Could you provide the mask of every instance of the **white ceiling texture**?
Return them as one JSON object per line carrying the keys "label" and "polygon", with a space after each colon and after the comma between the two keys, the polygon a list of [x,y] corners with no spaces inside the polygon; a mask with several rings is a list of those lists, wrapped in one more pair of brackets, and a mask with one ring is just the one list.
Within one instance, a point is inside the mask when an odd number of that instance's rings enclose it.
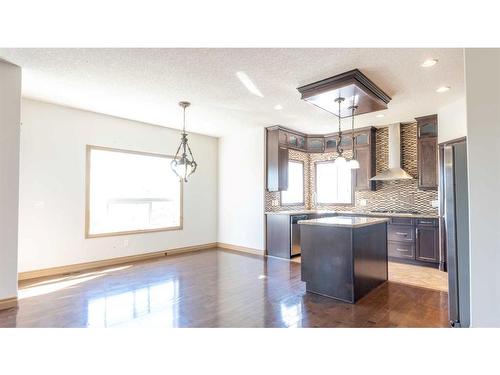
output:
{"label": "white ceiling texture", "polygon": [[[414,117],[435,113],[440,107],[456,100],[464,95],[463,49],[270,49],[166,49],[0,49],[0,57],[23,68],[23,96],[25,97],[177,129],[181,128],[182,113],[177,104],[181,99],[193,102],[187,113],[187,131],[214,136],[223,136],[247,127],[263,127],[277,124],[308,133],[321,133],[335,131],[337,124],[336,117],[301,100],[297,87],[353,69],[358,68],[392,98],[388,110],[382,111],[384,118],[376,117],[377,113],[357,116],[356,127],[411,121]],[[237,76],[237,72],[244,72],[257,88],[261,96],[250,93]],[[429,68],[421,67],[422,62],[429,58],[439,59],[439,63]],[[450,91],[437,94],[436,88],[449,85]]]}

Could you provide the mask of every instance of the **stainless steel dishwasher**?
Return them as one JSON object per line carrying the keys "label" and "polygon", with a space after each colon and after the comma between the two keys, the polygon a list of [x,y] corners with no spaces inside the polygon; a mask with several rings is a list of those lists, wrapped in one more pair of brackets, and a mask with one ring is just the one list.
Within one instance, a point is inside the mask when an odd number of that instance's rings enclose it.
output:
{"label": "stainless steel dishwasher", "polygon": [[300,237],[300,226],[297,221],[304,220],[308,220],[310,215],[306,215],[302,214],[303,215],[292,215],[290,219],[291,221],[291,229],[290,233],[291,237],[291,256],[299,255],[301,254]]}

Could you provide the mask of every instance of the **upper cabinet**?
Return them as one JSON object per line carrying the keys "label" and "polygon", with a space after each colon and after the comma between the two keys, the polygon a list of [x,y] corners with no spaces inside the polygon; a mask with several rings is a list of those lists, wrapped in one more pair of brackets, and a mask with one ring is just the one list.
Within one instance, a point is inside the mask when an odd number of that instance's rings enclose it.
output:
{"label": "upper cabinet", "polygon": [[[266,182],[267,190],[271,192],[288,190],[288,150],[292,149],[304,152],[312,153],[337,152],[337,145],[345,151],[352,150],[353,144],[352,133],[349,131],[343,132],[342,142],[339,146],[338,134],[334,133],[326,135],[306,135],[278,126],[274,126],[266,129],[267,134],[266,153],[267,153]],[[354,186],[356,190],[375,190],[376,184],[370,180],[375,174],[376,170],[375,163],[376,158],[375,151],[375,127],[360,129],[355,131],[355,152],[356,158],[360,164],[360,168],[354,172]]]}
{"label": "upper cabinet", "polygon": [[438,122],[437,119],[437,115],[430,115],[416,118],[417,124],[417,141],[418,177],[418,187],[424,190],[437,189],[438,185],[438,154],[437,131]]}
{"label": "upper cabinet", "polygon": [[281,146],[282,136],[282,131],[278,129],[267,129],[266,160],[267,160],[266,173],[266,178],[267,190],[271,192],[282,191],[288,189],[288,149]]}
{"label": "upper cabinet", "polygon": [[323,137],[307,137],[307,151],[320,153],[325,151],[325,138]]}
{"label": "upper cabinet", "polygon": [[[355,142],[354,155],[356,159],[360,164],[360,168],[356,170],[354,175],[355,181],[354,189],[358,191],[375,190],[376,188],[376,182],[370,180],[376,173],[375,135],[375,128],[371,128],[369,129],[355,132]],[[352,137],[351,142],[352,144]]]}
{"label": "upper cabinet", "polygon": [[325,138],[325,152],[335,152],[337,148],[338,138],[337,136],[328,136],[326,137]]}
{"label": "upper cabinet", "polygon": [[279,142],[280,146],[296,149],[300,150],[305,151],[307,146],[306,143],[306,136],[299,134],[287,131],[280,129],[279,132]]}

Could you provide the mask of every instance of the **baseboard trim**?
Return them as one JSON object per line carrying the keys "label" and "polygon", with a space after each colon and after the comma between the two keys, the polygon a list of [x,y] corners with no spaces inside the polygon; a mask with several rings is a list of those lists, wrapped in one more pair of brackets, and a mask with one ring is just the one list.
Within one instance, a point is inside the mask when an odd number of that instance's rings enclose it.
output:
{"label": "baseboard trim", "polygon": [[209,249],[214,249],[217,247],[217,243],[207,243],[209,244],[204,244],[179,248],[155,252],[135,255],[108,259],[83,263],[74,264],[37,270],[21,272],[18,275],[18,280],[25,280],[71,273],[83,271],[87,270],[140,261],[172,255]]}
{"label": "baseboard trim", "polygon": [[18,301],[17,297],[11,297],[13,298],[4,299],[0,300],[0,310],[3,310],[17,307]]}
{"label": "baseboard trim", "polygon": [[261,256],[265,256],[265,251],[263,250],[256,249],[242,246],[217,242],[217,247],[224,249],[237,251],[252,254]]}

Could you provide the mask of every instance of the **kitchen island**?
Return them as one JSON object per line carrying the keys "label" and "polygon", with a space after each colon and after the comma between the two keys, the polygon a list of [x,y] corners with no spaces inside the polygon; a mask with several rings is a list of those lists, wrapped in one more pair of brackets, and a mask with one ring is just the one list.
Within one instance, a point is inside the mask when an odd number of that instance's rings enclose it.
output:
{"label": "kitchen island", "polygon": [[376,287],[386,281],[388,277],[387,248],[387,218],[363,217],[344,217],[330,217],[299,221],[301,237],[301,278],[306,284],[306,291],[349,302],[354,303],[367,294]]}

